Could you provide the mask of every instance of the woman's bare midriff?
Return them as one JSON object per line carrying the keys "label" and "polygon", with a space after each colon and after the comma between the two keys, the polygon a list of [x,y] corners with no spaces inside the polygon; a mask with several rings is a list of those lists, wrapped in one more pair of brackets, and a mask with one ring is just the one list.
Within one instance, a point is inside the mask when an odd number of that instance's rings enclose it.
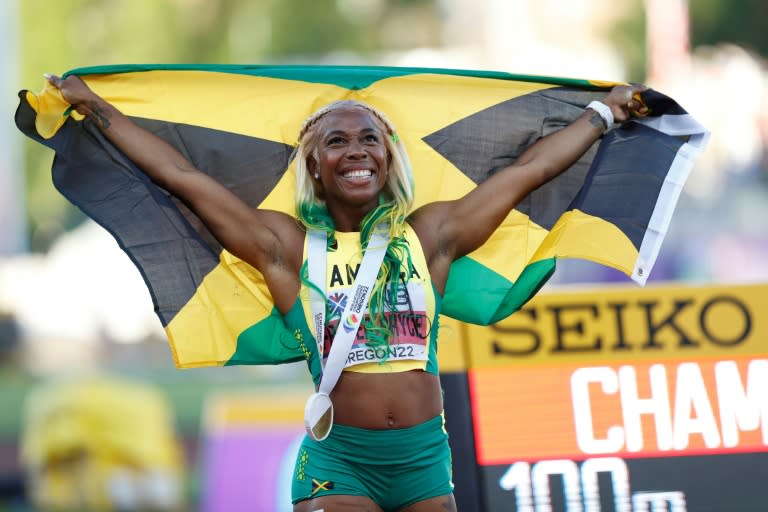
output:
{"label": "woman's bare midriff", "polygon": [[383,430],[404,428],[420,424],[440,414],[443,408],[442,393],[438,376],[419,370],[405,372],[369,374],[344,371],[331,395],[334,406],[334,423],[368,429]]}

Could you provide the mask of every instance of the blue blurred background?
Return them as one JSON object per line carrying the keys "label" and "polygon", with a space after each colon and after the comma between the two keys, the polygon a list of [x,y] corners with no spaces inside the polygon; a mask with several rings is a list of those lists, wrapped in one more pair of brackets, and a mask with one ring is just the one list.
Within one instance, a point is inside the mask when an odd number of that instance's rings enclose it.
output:
{"label": "blue blurred background", "polygon": [[[42,72],[60,73],[79,66],[131,63],[269,63],[352,64],[483,69],[517,73],[646,83],[674,98],[713,133],[710,142],[687,182],[651,280],[708,283],[766,282],[768,249],[768,35],[768,3],[755,0],[265,0],[1,0],[0,5],[0,61],[6,71],[0,77],[0,267],[0,510],[29,510],[22,491],[31,485],[20,461],[20,438],[34,415],[33,392],[62,386],[86,375],[108,375],[153,388],[162,396],[170,415],[167,420],[181,447],[183,509],[197,509],[205,476],[201,444],[213,396],[308,387],[309,380],[301,367],[174,370],[170,351],[139,274],[109,236],[56,193],[50,181],[51,152],[23,138],[12,123],[18,90],[43,88]],[[564,261],[549,286],[629,281],[624,275],[587,262]]]}

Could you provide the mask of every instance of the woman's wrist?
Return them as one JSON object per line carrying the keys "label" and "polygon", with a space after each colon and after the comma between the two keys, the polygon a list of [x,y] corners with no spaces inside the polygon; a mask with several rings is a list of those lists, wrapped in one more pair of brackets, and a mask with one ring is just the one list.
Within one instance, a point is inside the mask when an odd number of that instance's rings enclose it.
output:
{"label": "woman's wrist", "polygon": [[614,117],[610,107],[606,104],[600,101],[595,100],[589,103],[586,108],[592,110],[598,114],[602,120],[604,124],[604,131],[606,131],[612,127],[614,123]]}
{"label": "woman's wrist", "polygon": [[93,97],[79,103],[76,107],[77,111],[89,117],[102,131],[108,129],[111,125],[111,119],[113,115],[114,107],[100,97],[94,94]]}

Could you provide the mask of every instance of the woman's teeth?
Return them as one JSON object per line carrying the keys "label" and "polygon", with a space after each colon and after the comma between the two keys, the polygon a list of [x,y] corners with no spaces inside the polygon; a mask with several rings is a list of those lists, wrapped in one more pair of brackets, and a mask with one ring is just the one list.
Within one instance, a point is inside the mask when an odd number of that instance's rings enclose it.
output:
{"label": "woman's teeth", "polygon": [[343,173],[343,178],[363,178],[372,176],[373,172],[369,169],[359,170],[354,170]]}

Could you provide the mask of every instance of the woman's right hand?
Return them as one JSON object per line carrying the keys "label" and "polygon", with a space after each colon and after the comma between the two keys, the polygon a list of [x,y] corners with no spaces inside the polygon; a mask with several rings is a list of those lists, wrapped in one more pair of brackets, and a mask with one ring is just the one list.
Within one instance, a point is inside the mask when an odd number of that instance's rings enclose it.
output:
{"label": "woman's right hand", "polygon": [[635,84],[636,85],[623,85],[615,86],[601,101],[611,109],[615,122],[622,123],[630,119],[635,116],[640,116],[648,114],[648,108],[643,102],[640,96],[641,93],[647,90],[647,86]]}
{"label": "woman's right hand", "polygon": [[76,109],[81,114],[86,115],[90,113],[90,109],[87,107],[88,103],[94,100],[101,99],[77,76],[71,75],[64,79],[56,75],[48,74],[43,75],[49,83],[61,91],[62,97]]}

